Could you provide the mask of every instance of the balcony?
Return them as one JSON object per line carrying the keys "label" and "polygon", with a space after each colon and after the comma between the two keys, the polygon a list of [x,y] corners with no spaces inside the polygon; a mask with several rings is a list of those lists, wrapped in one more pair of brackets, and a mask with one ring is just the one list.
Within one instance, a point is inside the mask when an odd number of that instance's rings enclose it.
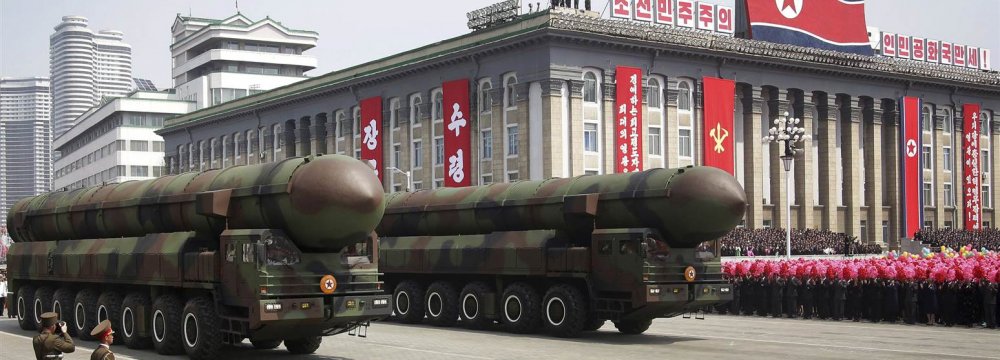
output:
{"label": "balcony", "polygon": [[318,62],[316,58],[308,55],[275,53],[269,53],[238,50],[222,49],[214,49],[205,52],[189,60],[179,67],[175,67],[172,71],[172,77],[176,78],[198,67],[213,61],[226,61],[281,65],[291,65],[313,69],[318,66]]}

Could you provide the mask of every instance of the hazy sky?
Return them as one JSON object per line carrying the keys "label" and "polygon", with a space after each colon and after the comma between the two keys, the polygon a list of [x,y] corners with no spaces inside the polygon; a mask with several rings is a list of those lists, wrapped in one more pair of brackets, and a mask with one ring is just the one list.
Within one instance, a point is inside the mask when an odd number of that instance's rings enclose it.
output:
{"label": "hazy sky", "polygon": [[[306,53],[318,58],[319,67],[307,74],[314,76],[467,33],[465,12],[494,3],[499,0],[393,0],[371,1],[319,0],[240,0],[240,12],[254,20],[269,16],[291,28],[319,32],[318,46]],[[63,15],[81,15],[88,18],[92,29],[112,29],[124,31],[126,42],[133,47],[134,76],[151,79],[160,89],[170,87],[170,28],[177,14],[220,19],[236,13],[235,0],[171,0],[167,1],[129,0],[0,0],[0,77],[48,76],[49,37]],[[868,26],[876,26],[882,30],[988,48],[992,49],[994,70],[1000,67],[1000,0],[867,0],[866,7]],[[709,0],[715,3],[732,6],[734,0]],[[607,5],[607,0],[593,0],[595,7]]]}

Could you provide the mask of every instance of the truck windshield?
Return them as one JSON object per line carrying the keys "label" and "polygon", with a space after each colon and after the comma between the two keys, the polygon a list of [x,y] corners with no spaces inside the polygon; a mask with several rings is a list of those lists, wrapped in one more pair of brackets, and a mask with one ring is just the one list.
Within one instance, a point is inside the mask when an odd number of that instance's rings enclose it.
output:
{"label": "truck windshield", "polygon": [[696,258],[702,261],[709,261],[716,260],[719,255],[719,240],[709,241],[703,242],[697,247],[696,252]]}

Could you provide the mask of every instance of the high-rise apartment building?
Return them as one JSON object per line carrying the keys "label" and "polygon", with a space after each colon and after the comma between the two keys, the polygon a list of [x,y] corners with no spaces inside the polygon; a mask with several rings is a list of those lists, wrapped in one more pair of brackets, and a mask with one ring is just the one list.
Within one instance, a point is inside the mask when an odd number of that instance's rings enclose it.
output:
{"label": "high-rise apartment building", "polygon": [[180,100],[195,100],[199,109],[290,84],[305,79],[305,72],[315,68],[317,64],[316,58],[302,53],[316,46],[318,36],[317,32],[291,29],[268,17],[257,21],[252,21],[240,13],[222,20],[177,16],[171,29],[173,40],[171,45],[173,85]]}
{"label": "high-rise apartment building", "polygon": [[50,120],[51,100],[49,79],[42,77],[32,78],[0,78],[0,219],[6,219],[8,209],[18,200],[24,197],[33,196],[49,190],[52,178],[50,145],[52,141]]}
{"label": "high-rise apartment building", "polygon": [[118,97],[127,95],[133,89],[131,46],[123,42],[124,34],[120,31],[102,30],[95,33],[88,26],[88,19],[80,16],[65,16],[50,37],[50,68],[52,92],[52,113],[53,134],[57,137],[73,126],[76,118],[98,103],[103,96],[113,96]]}

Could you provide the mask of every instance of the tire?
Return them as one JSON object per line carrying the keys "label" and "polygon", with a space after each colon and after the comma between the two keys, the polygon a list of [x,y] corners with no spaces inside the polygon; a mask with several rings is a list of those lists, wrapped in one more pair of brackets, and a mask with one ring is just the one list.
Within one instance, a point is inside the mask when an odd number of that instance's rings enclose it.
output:
{"label": "tire", "polygon": [[596,331],[603,327],[607,320],[596,318],[592,313],[587,320],[583,328],[584,331]]}
{"label": "tire", "polygon": [[117,333],[116,339],[120,337],[122,341],[129,349],[142,349],[149,348],[152,344],[149,336],[145,336],[140,334],[148,334],[148,322],[151,306],[149,298],[146,294],[138,292],[132,292],[125,297],[122,303],[121,320],[120,324],[121,332]]}
{"label": "tire", "polygon": [[220,324],[215,308],[215,304],[207,297],[201,296],[190,299],[184,307],[181,326],[184,350],[191,359],[197,360],[218,358],[222,347],[222,336],[219,328]]}
{"label": "tire", "polygon": [[51,287],[47,286],[43,286],[38,288],[35,292],[34,300],[32,304],[33,321],[35,322],[35,326],[38,330],[42,328],[41,319],[41,315],[47,312],[51,312],[53,300],[55,290]]}
{"label": "tire", "polygon": [[36,330],[37,328],[35,321],[36,314],[34,314],[34,300],[36,292],[36,288],[30,285],[25,285],[18,288],[15,303],[18,323],[21,329],[26,330]]}
{"label": "tire", "polygon": [[156,352],[163,355],[177,355],[185,353],[182,344],[181,334],[182,304],[180,298],[175,295],[169,294],[165,294],[157,297],[153,304],[150,325],[153,345]]}
{"label": "tire", "polygon": [[286,348],[291,354],[314,354],[322,342],[322,337],[316,337],[309,337],[294,339],[287,339],[283,342]]}
{"label": "tire", "polygon": [[96,290],[88,288],[80,291],[76,294],[73,304],[73,317],[72,325],[81,340],[95,340],[90,334],[90,331],[98,324],[97,319],[97,308],[98,294]]}
{"label": "tire", "polygon": [[61,287],[54,292],[52,304],[52,311],[59,314],[59,320],[67,322],[67,332],[73,337],[78,337],[77,327],[68,325],[73,322],[73,307],[76,293],[71,288],[65,287]]}
{"label": "tire", "polygon": [[615,327],[623,334],[630,335],[636,335],[641,334],[646,331],[651,325],[652,319],[648,319],[644,320],[638,320],[622,321],[614,322]]}
{"label": "tire", "polygon": [[559,284],[551,287],[546,293],[542,303],[543,309],[542,323],[547,333],[558,337],[577,337],[583,330],[586,324],[588,308],[584,295],[578,288],[567,284]]}
{"label": "tire", "polygon": [[486,299],[495,295],[489,286],[482,282],[477,282],[470,283],[464,287],[459,297],[459,313],[463,326],[470,329],[483,329],[492,325],[493,321],[486,316]]}
{"label": "tire", "polygon": [[513,283],[506,288],[501,299],[501,321],[507,331],[513,333],[525,334],[537,331],[541,324],[541,299],[537,292],[530,286],[524,283]]}
{"label": "tire", "polygon": [[454,326],[458,319],[458,292],[450,283],[443,281],[438,281],[431,284],[426,291],[425,301],[425,305],[427,309],[427,320],[431,325],[443,327]]}
{"label": "tire", "polygon": [[[424,291],[420,284],[414,281],[402,281],[395,289],[393,299],[393,308],[401,322],[413,324],[419,323],[423,320],[425,312],[424,295]],[[286,340],[286,347],[288,346]]]}
{"label": "tire", "polygon": [[[106,319],[110,321],[113,331],[117,334],[121,334],[123,331],[121,327],[122,321],[122,296],[120,292],[114,291],[106,291],[101,293],[97,301],[97,315],[98,323]],[[122,337],[116,336],[114,339],[114,344],[122,344]]]}
{"label": "tire", "polygon": [[250,340],[253,347],[258,350],[268,350],[276,348],[282,344],[282,340],[263,340],[265,341]]}

